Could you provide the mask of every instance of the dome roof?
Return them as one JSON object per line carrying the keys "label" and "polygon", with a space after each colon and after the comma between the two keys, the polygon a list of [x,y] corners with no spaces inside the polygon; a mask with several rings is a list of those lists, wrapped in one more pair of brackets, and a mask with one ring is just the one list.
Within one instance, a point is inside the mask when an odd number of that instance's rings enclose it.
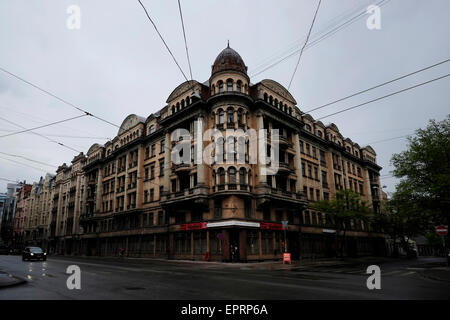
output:
{"label": "dome roof", "polygon": [[233,49],[229,47],[229,42],[228,45],[216,58],[212,67],[212,71],[211,76],[218,72],[223,71],[227,71],[229,70],[242,72],[247,75],[247,67],[244,62],[240,55]]}

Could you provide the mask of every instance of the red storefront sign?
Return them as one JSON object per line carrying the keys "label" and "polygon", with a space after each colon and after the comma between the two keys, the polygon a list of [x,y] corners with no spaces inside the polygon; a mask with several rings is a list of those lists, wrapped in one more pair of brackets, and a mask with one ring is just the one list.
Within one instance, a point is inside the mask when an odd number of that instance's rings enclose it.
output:
{"label": "red storefront sign", "polygon": [[201,229],[206,229],[207,227],[207,223],[205,222],[198,222],[200,223],[196,223],[182,224],[180,226],[180,231],[196,230]]}
{"label": "red storefront sign", "polygon": [[283,230],[283,225],[278,223],[267,223],[261,222],[260,225],[260,229],[267,230]]}

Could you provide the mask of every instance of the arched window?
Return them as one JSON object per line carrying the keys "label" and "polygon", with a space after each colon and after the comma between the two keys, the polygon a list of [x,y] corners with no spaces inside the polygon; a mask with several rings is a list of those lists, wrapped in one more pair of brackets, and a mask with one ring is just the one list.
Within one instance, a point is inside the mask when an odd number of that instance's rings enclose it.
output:
{"label": "arched window", "polygon": [[245,176],[246,172],[245,168],[240,168],[239,173],[239,184],[244,185],[245,185]]}
{"label": "arched window", "polygon": [[216,89],[215,85],[212,85],[211,95],[214,95],[216,93]]}
{"label": "arched window", "polygon": [[218,169],[219,181],[219,185],[225,185],[225,172],[224,168],[220,168]]}
{"label": "arched window", "polygon": [[234,136],[228,136],[226,142],[228,143],[226,144],[227,160],[229,162],[233,162],[235,158],[235,140]]}
{"label": "arched window", "polygon": [[264,93],[264,101],[267,102],[268,102],[268,94],[266,93]]}
{"label": "arched window", "polygon": [[186,105],[187,107],[190,103],[190,97],[188,97],[190,96],[186,97]]}
{"label": "arched window", "polygon": [[234,123],[234,114],[233,109],[228,109],[227,114],[227,123]]}
{"label": "arched window", "polygon": [[318,130],[317,133],[320,138],[324,137],[323,136],[322,131]]}
{"label": "arched window", "polygon": [[246,83],[244,87],[245,91],[244,93],[247,93],[248,89],[247,85]]}
{"label": "arched window", "polygon": [[227,82],[227,91],[229,92],[233,91],[233,81],[232,79],[228,79]]}
{"label": "arched window", "polygon": [[178,111],[180,111],[180,105],[179,101],[176,105],[177,112]]}
{"label": "arched window", "polygon": [[175,105],[172,105],[172,114],[176,112]]}
{"label": "arched window", "polygon": [[289,107],[289,115],[292,115],[292,109],[293,108]]}
{"label": "arched window", "polygon": [[224,122],[224,112],[221,108],[219,111],[219,124],[223,124]]}
{"label": "arched window", "polygon": [[236,84],[236,90],[239,92],[241,92],[241,84],[242,84],[241,80],[238,80]]}
{"label": "arched window", "polygon": [[243,114],[242,109],[238,109],[237,114],[237,120],[239,125],[241,125],[243,122]]}
{"label": "arched window", "polygon": [[273,104],[273,97],[271,96],[269,96],[269,102],[272,106]]}
{"label": "arched window", "polygon": [[185,101],[186,100],[182,99],[181,104],[181,108],[184,108],[185,106]]}
{"label": "arched window", "polygon": [[229,184],[236,184],[236,169],[234,167],[230,167],[228,171],[229,179]]}
{"label": "arched window", "polygon": [[219,83],[218,81],[219,93],[225,92],[224,91],[223,83],[220,79]]}
{"label": "arched window", "polygon": [[278,101],[279,100],[275,98],[274,103],[277,108],[279,108]]}

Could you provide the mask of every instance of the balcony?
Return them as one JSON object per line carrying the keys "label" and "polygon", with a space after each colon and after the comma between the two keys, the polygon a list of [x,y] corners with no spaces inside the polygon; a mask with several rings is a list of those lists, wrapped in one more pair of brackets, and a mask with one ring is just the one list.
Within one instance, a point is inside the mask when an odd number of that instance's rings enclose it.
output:
{"label": "balcony", "polygon": [[291,168],[288,163],[281,162],[280,161],[279,166],[278,172],[281,173],[289,174],[290,173],[294,170],[292,169]]}
{"label": "balcony", "polygon": [[181,163],[183,164],[173,164],[172,167],[172,171],[177,173],[182,172],[190,171],[192,168],[191,164],[185,163]]}

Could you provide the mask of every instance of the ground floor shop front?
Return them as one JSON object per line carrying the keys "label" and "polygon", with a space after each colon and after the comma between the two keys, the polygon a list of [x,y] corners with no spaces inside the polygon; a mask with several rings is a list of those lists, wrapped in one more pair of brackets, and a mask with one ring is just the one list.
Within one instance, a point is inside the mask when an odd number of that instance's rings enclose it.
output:
{"label": "ground floor shop front", "polygon": [[125,256],[132,257],[139,257],[236,262],[245,262],[281,259],[284,252],[290,252],[293,260],[301,258],[315,258],[339,256],[342,252],[346,256],[385,256],[385,243],[383,237],[364,234],[351,234],[343,238],[325,229],[318,228],[313,232],[302,230],[300,226],[289,226],[284,230],[282,224],[276,223],[265,223],[237,221],[228,221],[217,223],[209,223],[203,222],[181,225],[173,229],[153,231],[144,229],[137,232],[130,232],[126,235],[117,233],[99,234],[87,234],[78,238],[68,239],[59,239],[55,246],[55,253],[65,254],[95,256],[118,256],[122,250]]}

